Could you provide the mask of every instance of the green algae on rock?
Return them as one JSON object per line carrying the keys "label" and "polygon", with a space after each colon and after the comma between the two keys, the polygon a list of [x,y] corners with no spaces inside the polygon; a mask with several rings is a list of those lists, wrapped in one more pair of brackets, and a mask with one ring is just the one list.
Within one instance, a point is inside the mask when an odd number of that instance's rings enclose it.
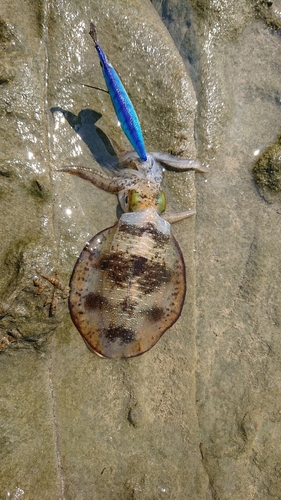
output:
{"label": "green algae on rock", "polygon": [[281,12],[278,0],[270,1],[258,0],[255,5],[255,8],[258,15],[263,18],[264,21],[267,26],[275,30],[281,30]]}
{"label": "green algae on rock", "polygon": [[268,190],[272,192],[277,193],[281,191],[281,134],[275,142],[266,149],[259,158],[253,168],[253,173],[256,184],[263,189]]}

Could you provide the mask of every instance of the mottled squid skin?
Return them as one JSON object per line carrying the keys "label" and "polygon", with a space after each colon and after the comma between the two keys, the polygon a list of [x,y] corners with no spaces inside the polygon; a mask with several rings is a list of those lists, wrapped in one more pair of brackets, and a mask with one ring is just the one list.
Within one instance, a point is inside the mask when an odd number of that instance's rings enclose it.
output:
{"label": "mottled squid skin", "polygon": [[[92,182],[96,187],[117,194],[124,213],[115,225],[97,234],[86,245],[76,263],[70,281],[69,307],[73,322],[90,349],[100,356],[111,358],[123,358],[137,356],[149,350],[160,338],[166,330],[172,326],[181,314],[186,292],[185,266],[181,250],[172,234],[169,222],[159,215],[165,210],[165,197],[161,187],[164,169],[158,158],[178,169],[194,169],[200,171],[206,171],[198,161],[179,159],[160,153],[149,154],[146,162],[141,161],[134,153],[123,154],[122,162],[129,166],[115,172],[113,176],[83,167],[66,167],[62,170]],[[193,210],[165,217],[172,221],[179,220],[194,214]]]}
{"label": "mottled squid skin", "polygon": [[[119,358],[136,356],[150,349],[167,329],[177,320],[181,312],[185,295],[185,268],[182,254],[177,243],[170,233],[170,224],[159,217],[155,209],[151,208],[134,213],[124,214],[114,226],[99,233],[86,245],[75,266],[72,276],[69,303],[72,320],[90,348],[99,355],[114,358]],[[163,221],[166,226],[162,229]]]}

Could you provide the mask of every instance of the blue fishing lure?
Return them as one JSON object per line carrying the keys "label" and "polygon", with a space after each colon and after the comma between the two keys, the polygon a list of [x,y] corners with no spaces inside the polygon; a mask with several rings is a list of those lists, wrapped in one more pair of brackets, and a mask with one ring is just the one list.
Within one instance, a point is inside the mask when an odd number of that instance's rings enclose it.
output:
{"label": "blue fishing lure", "polygon": [[105,54],[97,42],[97,38],[96,29],[93,23],[90,23],[90,31],[89,33],[93,40],[101,63],[103,74],[117,117],[125,134],[133,147],[138,154],[142,161],[147,161],[147,156],[140,124],[138,117],[131,101],[117,73],[111,64],[109,63]]}

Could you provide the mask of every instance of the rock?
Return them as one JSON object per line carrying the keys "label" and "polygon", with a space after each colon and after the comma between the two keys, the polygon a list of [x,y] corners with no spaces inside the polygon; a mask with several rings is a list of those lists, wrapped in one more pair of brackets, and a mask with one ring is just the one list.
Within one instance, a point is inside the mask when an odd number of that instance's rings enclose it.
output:
{"label": "rock", "polygon": [[[1,439],[0,497],[18,499],[155,499],[200,500],[213,498],[239,500],[280,498],[280,452],[277,445],[280,433],[280,195],[258,188],[253,178],[253,167],[262,151],[267,151],[280,135],[280,37],[267,15],[269,8],[278,20],[278,2],[164,2],[154,1],[179,50],[149,1],[95,0],[94,5],[81,2],[46,5],[28,3],[23,10],[17,3],[3,1],[0,26],[1,74],[1,251]],[[67,283],[76,259],[88,239],[115,221],[116,200],[113,196],[95,189],[86,182],[56,171],[61,165],[76,164],[95,168],[106,167],[112,155],[111,138],[124,148],[129,146],[118,125],[107,94],[82,85],[104,86],[96,53],[88,33],[90,19],[97,25],[99,42],[120,74],[140,117],[147,148],[195,157],[197,145],[199,159],[211,169],[208,177],[191,174],[168,173],[166,191],[168,203],[174,210],[193,208],[197,199],[197,218],[175,225],[174,232],[186,258],[188,293],[182,316],[149,353],[135,359],[115,361],[100,359],[88,351],[70,321],[64,291],[49,281]],[[53,292],[61,292],[53,315]],[[195,92],[179,52],[193,81]]]}

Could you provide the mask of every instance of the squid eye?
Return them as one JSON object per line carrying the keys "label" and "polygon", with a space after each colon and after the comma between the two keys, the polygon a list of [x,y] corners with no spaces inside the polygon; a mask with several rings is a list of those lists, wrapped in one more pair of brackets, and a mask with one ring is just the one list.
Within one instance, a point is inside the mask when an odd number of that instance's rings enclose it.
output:
{"label": "squid eye", "polygon": [[140,202],[141,202],[142,198],[140,194],[135,190],[130,190],[129,193],[128,201],[129,205],[129,211],[133,211],[137,210]]}
{"label": "squid eye", "polygon": [[162,191],[160,191],[157,198],[157,209],[159,212],[160,213],[164,212],[166,208],[166,197],[164,192]]}

